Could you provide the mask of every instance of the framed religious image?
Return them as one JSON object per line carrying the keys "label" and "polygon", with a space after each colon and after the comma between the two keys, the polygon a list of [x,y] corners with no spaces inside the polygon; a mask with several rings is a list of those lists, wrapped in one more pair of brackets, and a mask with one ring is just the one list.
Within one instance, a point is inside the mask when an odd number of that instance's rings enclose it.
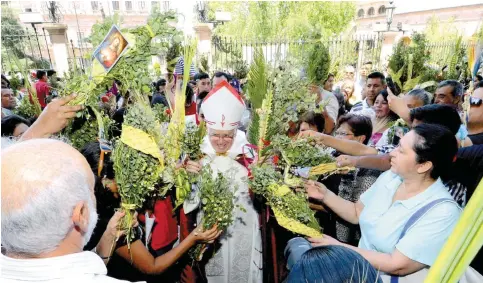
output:
{"label": "framed religious image", "polygon": [[126,51],[129,44],[125,37],[122,34],[119,28],[114,24],[104,39],[94,52],[94,56],[100,63],[104,68],[106,72],[109,72],[115,65],[124,52]]}

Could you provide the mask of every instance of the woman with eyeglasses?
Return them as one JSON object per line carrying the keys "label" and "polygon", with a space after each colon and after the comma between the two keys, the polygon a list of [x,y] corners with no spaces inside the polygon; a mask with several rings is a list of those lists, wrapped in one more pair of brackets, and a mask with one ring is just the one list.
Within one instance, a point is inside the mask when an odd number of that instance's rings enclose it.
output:
{"label": "woman with eyeglasses", "polygon": [[[146,274],[159,274],[165,272],[172,266],[193,246],[199,242],[206,242],[211,241],[216,238],[219,234],[215,227],[213,229],[202,232],[193,231],[189,236],[177,246],[161,256],[154,257],[149,251],[141,240],[142,234],[139,228],[133,228],[135,236],[130,245],[129,250],[125,237],[120,237],[117,242],[113,242],[112,245],[114,252],[110,258],[104,260],[108,260],[107,267],[109,276],[130,281],[137,281],[149,279]],[[99,219],[91,239],[84,249],[91,250],[96,247],[108,224],[109,220],[120,206],[121,201],[115,179],[115,174],[109,151],[103,144],[102,149],[99,142],[93,142],[86,145],[81,152],[88,162],[95,177],[95,194]]]}
{"label": "woman with eyeglasses", "polygon": [[[240,156],[248,155],[250,150],[244,132],[237,130],[246,106],[236,90],[231,87],[228,82],[222,81],[217,86],[216,90],[211,92],[204,100],[201,106],[208,132],[201,146],[201,151],[206,155],[201,161],[187,161],[186,170],[193,173],[199,173],[203,166],[210,166],[214,174],[223,173],[233,179],[233,189],[236,197],[235,204],[245,208],[245,212],[235,207],[233,224],[215,242],[204,254],[206,282],[243,282],[254,283],[263,281],[262,264],[262,247],[258,213],[255,209],[249,192],[247,180],[248,172],[246,166],[249,162],[244,158],[240,159]],[[185,213],[197,213],[202,205],[194,192],[190,198],[184,202],[183,208]]]}

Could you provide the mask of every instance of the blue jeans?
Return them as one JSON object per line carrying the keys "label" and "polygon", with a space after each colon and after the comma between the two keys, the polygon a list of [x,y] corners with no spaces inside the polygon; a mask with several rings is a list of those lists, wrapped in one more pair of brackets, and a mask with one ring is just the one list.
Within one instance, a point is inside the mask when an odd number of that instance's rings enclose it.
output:
{"label": "blue jeans", "polygon": [[287,269],[289,270],[299,261],[301,257],[304,253],[312,248],[311,244],[305,239],[301,237],[296,237],[288,241],[287,246],[286,246],[284,251],[284,255],[287,261]]}

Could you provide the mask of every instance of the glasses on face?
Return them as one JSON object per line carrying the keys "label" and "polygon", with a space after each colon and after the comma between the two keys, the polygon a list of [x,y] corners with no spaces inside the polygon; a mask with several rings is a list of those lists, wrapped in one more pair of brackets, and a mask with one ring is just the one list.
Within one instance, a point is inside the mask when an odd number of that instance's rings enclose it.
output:
{"label": "glasses on face", "polygon": [[112,146],[110,142],[103,139],[98,139],[100,148],[100,157],[98,167],[98,177],[101,177],[102,170],[103,170],[105,154],[108,154],[112,152]]}
{"label": "glasses on face", "polygon": [[335,134],[337,136],[345,136],[343,137],[348,136],[353,136],[354,134],[342,131],[336,131]]}
{"label": "glasses on face", "polygon": [[233,139],[235,135],[235,134],[228,135],[226,134],[221,134],[223,135],[217,134],[210,134],[208,135],[212,138],[218,139],[216,140],[224,140],[229,141],[233,140]]}

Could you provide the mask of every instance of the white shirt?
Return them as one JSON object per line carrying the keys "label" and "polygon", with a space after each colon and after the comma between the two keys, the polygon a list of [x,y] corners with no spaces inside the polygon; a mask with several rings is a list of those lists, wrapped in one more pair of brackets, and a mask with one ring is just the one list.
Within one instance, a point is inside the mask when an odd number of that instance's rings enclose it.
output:
{"label": "white shirt", "polygon": [[328,103],[326,107],[326,110],[330,118],[332,118],[335,123],[337,123],[338,114],[339,110],[339,104],[337,99],[333,93],[326,90],[322,88],[320,88],[321,92],[321,100],[320,104],[325,103],[323,102],[328,101]]}
{"label": "white shirt", "polygon": [[375,123],[375,112],[372,107],[373,106],[368,105],[367,100],[367,98],[362,101],[354,105],[351,110],[350,113],[359,114],[369,117],[374,125]]}
{"label": "white shirt", "polygon": [[112,278],[107,276],[107,270],[105,265],[101,258],[96,253],[86,251],[57,257],[37,259],[18,259],[0,255],[0,282],[4,283],[31,282],[54,283],[64,283],[68,282],[81,283],[106,283],[129,282]]}

